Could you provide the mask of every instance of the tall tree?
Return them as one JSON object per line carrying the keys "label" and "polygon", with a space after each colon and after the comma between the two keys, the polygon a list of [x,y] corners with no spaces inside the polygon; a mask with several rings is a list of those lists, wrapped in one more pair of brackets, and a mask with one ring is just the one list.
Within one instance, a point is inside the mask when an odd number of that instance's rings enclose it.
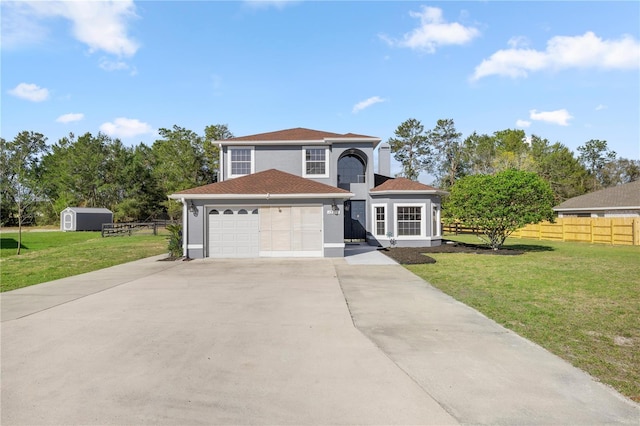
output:
{"label": "tall tree", "polygon": [[439,119],[435,127],[427,133],[427,139],[432,148],[435,153],[435,159],[433,169],[441,187],[446,188],[452,187],[456,180],[464,174],[464,164],[463,145],[461,142],[462,133],[456,131],[455,124],[453,119]]}
{"label": "tall tree", "polygon": [[482,234],[482,238],[495,250],[501,247],[507,237],[515,230],[529,223],[536,223],[546,220],[553,220],[553,193],[548,183],[533,172],[514,170],[506,170],[493,175],[472,175],[460,178],[450,190],[450,194],[445,201],[445,211],[449,218],[458,220],[468,226],[480,228]]}
{"label": "tall tree", "polygon": [[494,160],[494,167],[496,171],[511,169],[522,170],[531,170],[533,166],[531,161],[525,131],[517,129],[507,129],[495,132],[493,136],[495,140],[496,152],[496,156]]}
{"label": "tall tree", "polygon": [[8,195],[12,198],[18,227],[18,234],[17,255],[21,253],[22,226],[30,221],[33,217],[35,204],[41,197],[41,192],[34,174],[40,160],[40,156],[47,151],[46,139],[41,133],[22,131],[14,139],[3,147],[6,157],[3,161],[7,167],[6,174]]}
{"label": "tall tree", "polygon": [[602,184],[607,187],[628,183],[640,179],[640,160],[635,160],[624,158],[617,158],[614,160],[606,163],[602,171]]}
{"label": "tall tree", "polygon": [[589,183],[588,174],[584,167],[567,147],[558,142],[552,144],[546,139],[532,135],[530,152],[533,163],[533,170],[544,179],[548,181],[554,193],[555,203],[558,204],[569,198],[581,195],[587,192]]}
{"label": "tall tree", "polygon": [[577,149],[580,154],[578,158],[583,164],[592,176],[594,189],[600,188],[605,186],[605,181],[604,170],[607,163],[615,160],[617,155],[615,151],[609,150],[606,141],[593,139],[586,142],[583,146],[579,146]]}
{"label": "tall tree", "polygon": [[74,205],[89,207],[111,207],[113,200],[111,192],[114,188],[110,180],[113,175],[110,170],[112,166],[109,162],[111,145],[113,141],[107,136],[101,133],[95,136],[88,132],[77,138],[73,134],[61,139],[53,146],[50,154],[43,159],[43,177],[46,182],[48,195],[53,199],[63,198]]}
{"label": "tall tree", "polygon": [[[155,141],[152,147],[154,161],[153,168],[153,175],[161,192],[167,195],[174,192],[209,183],[205,170],[205,161],[203,143],[203,138],[190,130],[174,125],[172,129],[161,128],[159,131],[161,138]],[[178,202],[171,200],[165,200],[162,204],[171,219],[178,219],[181,209]]]}
{"label": "tall tree", "polygon": [[0,225],[5,226],[9,224],[13,216],[13,200],[10,182],[11,172],[9,165],[8,145],[8,141],[0,137]]}
{"label": "tall tree", "polygon": [[219,148],[216,142],[222,140],[231,138],[235,135],[231,133],[226,124],[218,124],[214,125],[205,126],[205,133],[203,146],[204,168],[205,180],[209,182],[217,182],[218,178],[219,164]]}
{"label": "tall tree", "polygon": [[432,165],[431,152],[423,126],[418,120],[411,118],[400,124],[394,133],[396,136],[388,140],[391,152],[394,153],[394,158],[401,163],[403,171],[403,176],[412,180],[417,180],[421,171],[427,171],[431,169]]}
{"label": "tall tree", "polygon": [[473,174],[493,174],[495,170],[494,166],[496,155],[496,141],[494,137],[486,134],[478,134],[474,132],[464,140],[463,147],[463,152],[464,160],[467,165],[468,173]]}
{"label": "tall tree", "polygon": [[152,147],[154,162],[154,174],[161,189],[167,194],[207,183],[203,174],[204,165],[203,138],[190,130],[174,125],[172,129],[160,128],[159,132],[161,139],[156,140]]}

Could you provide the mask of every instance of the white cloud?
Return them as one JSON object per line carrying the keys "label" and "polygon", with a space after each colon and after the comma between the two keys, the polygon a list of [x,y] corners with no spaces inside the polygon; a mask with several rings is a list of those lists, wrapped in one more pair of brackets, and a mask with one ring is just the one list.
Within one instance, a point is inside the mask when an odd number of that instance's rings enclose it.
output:
{"label": "white cloud", "polygon": [[64,123],[68,123],[78,121],[84,119],[84,114],[82,113],[70,113],[62,115],[56,119],[56,122]]}
{"label": "white cloud", "polygon": [[27,2],[9,1],[0,1],[1,19],[0,29],[2,40],[2,49],[6,49],[19,48],[26,45],[37,44],[48,37],[49,32],[38,20],[34,19],[32,10]]}
{"label": "white cloud", "polygon": [[352,112],[356,113],[377,103],[385,102],[385,99],[381,98],[378,96],[374,96],[358,103],[353,107]]}
{"label": "white cloud", "polygon": [[8,93],[22,99],[28,100],[34,102],[40,102],[45,100],[49,98],[49,93],[48,89],[39,87],[35,84],[24,83],[20,83],[14,88],[8,91]]}
{"label": "white cloud", "polygon": [[[132,0],[80,1],[55,1],[20,2],[3,2],[3,28],[3,46],[7,39],[12,46],[43,41],[48,32],[44,25],[44,19],[51,18],[64,18],[71,22],[73,36],[79,41],[89,46],[90,52],[102,51],[119,56],[133,56],[140,46],[128,34],[128,22],[137,16],[135,12],[135,6]],[[12,23],[6,28],[5,23]],[[23,37],[27,43],[20,41]],[[21,21],[25,26],[19,25]]]}
{"label": "white cloud", "polygon": [[471,27],[466,27],[458,22],[450,23],[446,22],[442,15],[442,9],[434,7],[422,6],[421,11],[417,12],[411,11],[409,16],[420,19],[420,26],[408,33],[404,34],[401,40],[395,40],[385,35],[378,36],[392,46],[403,47],[425,51],[429,53],[434,53],[437,47],[448,45],[461,45],[469,42],[480,34],[478,29]]}
{"label": "white cloud", "polygon": [[284,7],[298,3],[298,0],[245,0],[244,3],[249,6],[253,8],[260,9],[264,9],[272,7],[278,9],[283,9]]}
{"label": "white cloud", "polygon": [[566,109],[562,109],[553,111],[538,111],[534,109],[530,111],[530,119],[533,120],[546,122],[563,126],[567,126],[569,125],[568,121],[573,118]]}
{"label": "white cloud", "polygon": [[595,109],[597,111],[603,110],[608,108],[607,106],[603,104],[599,104]]}
{"label": "white cloud", "polygon": [[107,71],[112,71],[127,70],[130,68],[128,64],[122,61],[112,61],[105,58],[102,58],[99,63],[100,68]]}
{"label": "white cloud", "polygon": [[102,124],[99,129],[104,133],[110,136],[126,138],[137,136],[143,134],[153,133],[153,130],[149,124],[142,122],[137,119],[132,119],[121,117],[114,119],[114,122],[107,122]]}
{"label": "white cloud", "polygon": [[526,120],[518,119],[516,122],[516,127],[522,128],[526,128],[530,127],[531,123],[531,122]]}
{"label": "white cloud", "polygon": [[513,39],[509,42],[511,49],[499,50],[483,61],[476,67],[471,80],[475,80],[492,75],[508,76],[513,78],[526,77],[529,73],[546,69],[557,70],[572,68],[583,68],[616,69],[623,70],[640,68],[640,42],[629,35],[625,35],[616,40],[603,40],[592,32],[588,32],[583,35],[575,36],[556,36],[548,40],[545,51],[539,51],[524,47],[518,39]]}

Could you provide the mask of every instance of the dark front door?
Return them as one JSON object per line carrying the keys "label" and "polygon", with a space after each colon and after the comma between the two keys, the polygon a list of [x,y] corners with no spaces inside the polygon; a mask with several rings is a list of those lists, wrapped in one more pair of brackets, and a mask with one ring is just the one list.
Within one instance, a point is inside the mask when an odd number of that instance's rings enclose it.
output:
{"label": "dark front door", "polygon": [[345,241],[366,241],[366,201],[362,200],[347,200],[344,204],[344,237]]}

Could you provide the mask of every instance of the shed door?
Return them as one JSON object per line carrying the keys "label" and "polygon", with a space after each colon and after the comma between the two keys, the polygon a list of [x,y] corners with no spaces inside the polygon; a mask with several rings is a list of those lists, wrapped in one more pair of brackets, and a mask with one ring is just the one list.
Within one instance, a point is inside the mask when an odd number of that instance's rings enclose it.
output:
{"label": "shed door", "polygon": [[208,216],[208,256],[216,258],[239,258],[258,257],[259,253],[259,216],[257,208],[243,207],[225,208],[211,210]]}
{"label": "shed door", "polygon": [[64,212],[63,215],[63,230],[65,231],[69,231],[73,230],[73,213],[71,212]]}

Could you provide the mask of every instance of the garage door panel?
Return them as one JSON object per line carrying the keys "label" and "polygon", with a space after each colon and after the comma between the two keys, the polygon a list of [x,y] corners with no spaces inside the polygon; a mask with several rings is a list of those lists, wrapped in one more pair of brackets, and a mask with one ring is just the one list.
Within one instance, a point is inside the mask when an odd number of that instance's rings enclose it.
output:
{"label": "garage door panel", "polygon": [[[259,214],[249,213],[255,210],[257,212],[256,208],[252,208],[247,211],[247,208],[225,208],[226,214],[209,214],[209,231],[208,233],[209,257],[257,257],[259,254]],[[244,209],[244,213],[238,213]]]}
{"label": "garage door panel", "polygon": [[260,228],[261,232],[260,238],[261,242],[260,249],[261,256],[322,256],[323,246],[322,219],[322,206],[292,206],[290,207],[267,207],[261,208]]}

